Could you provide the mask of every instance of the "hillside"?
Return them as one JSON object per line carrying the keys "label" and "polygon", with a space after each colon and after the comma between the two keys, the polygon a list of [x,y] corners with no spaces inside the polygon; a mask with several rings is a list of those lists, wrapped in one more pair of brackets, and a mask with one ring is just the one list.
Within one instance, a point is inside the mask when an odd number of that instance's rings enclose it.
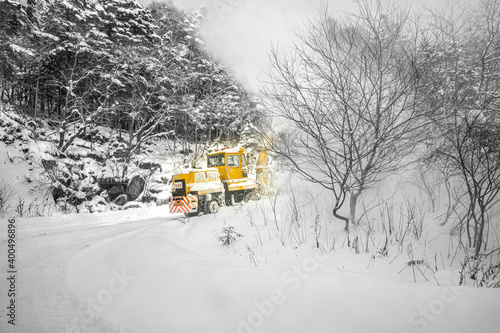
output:
{"label": "hillside", "polygon": [[174,151],[175,144],[167,139],[156,139],[145,143],[141,148],[141,152],[134,155],[127,167],[126,177],[124,177],[125,160],[123,154],[127,133],[120,134],[106,127],[97,127],[90,132],[76,139],[63,154],[56,149],[58,129],[43,121],[35,122],[15,112],[5,105],[1,105],[0,116],[0,151],[2,170],[0,181],[2,185],[2,216],[11,215],[29,217],[66,213],[98,212],[159,204],[163,204],[170,195],[169,180],[174,170],[174,165],[181,165],[184,155]]}

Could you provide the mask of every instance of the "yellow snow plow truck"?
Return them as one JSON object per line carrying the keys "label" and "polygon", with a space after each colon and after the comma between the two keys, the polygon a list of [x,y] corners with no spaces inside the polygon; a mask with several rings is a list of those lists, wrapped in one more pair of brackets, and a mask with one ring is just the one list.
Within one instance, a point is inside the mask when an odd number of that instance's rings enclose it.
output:
{"label": "yellow snow plow truck", "polygon": [[188,216],[195,216],[202,212],[205,213],[216,213],[222,204],[231,205],[238,202],[250,200],[256,194],[257,184],[253,179],[248,179],[248,165],[244,149],[225,149],[217,150],[207,155],[207,169],[193,169],[189,171],[174,175],[172,179],[172,197],[169,204],[170,213],[184,213]]}

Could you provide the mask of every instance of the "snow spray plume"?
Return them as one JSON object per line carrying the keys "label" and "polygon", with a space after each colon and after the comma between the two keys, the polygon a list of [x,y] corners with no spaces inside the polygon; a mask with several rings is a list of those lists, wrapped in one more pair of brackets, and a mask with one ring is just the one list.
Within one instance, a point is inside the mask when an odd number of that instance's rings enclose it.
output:
{"label": "snow spray plume", "polygon": [[[307,21],[313,21],[322,5],[327,4],[329,10],[333,16],[338,18],[343,16],[347,13],[356,13],[358,9],[357,1],[310,0],[207,0],[206,15],[201,34],[208,48],[216,59],[221,60],[234,74],[241,84],[253,92],[257,92],[261,81],[265,81],[266,71],[270,64],[268,55],[272,45],[279,45],[281,50],[285,50],[295,40],[294,31],[302,31]],[[415,9],[421,4],[431,0],[401,0],[401,7],[410,3]],[[384,4],[391,0],[382,0]]]}
{"label": "snow spray plume", "polygon": [[272,44],[278,43],[285,48],[293,39],[292,29],[301,27],[306,18],[314,14],[321,0],[310,1],[302,0],[277,0],[273,1],[261,0],[209,0],[206,9],[206,18],[201,28],[203,40],[215,58],[223,62],[233,73],[240,83],[253,92],[258,92],[259,81],[265,78],[264,73],[269,64],[268,55]]}

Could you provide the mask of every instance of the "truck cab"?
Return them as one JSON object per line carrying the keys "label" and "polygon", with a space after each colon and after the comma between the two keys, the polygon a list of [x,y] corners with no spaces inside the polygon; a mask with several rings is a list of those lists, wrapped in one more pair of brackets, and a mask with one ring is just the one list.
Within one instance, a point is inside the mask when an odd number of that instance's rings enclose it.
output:
{"label": "truck cab", "polygon": [[234,202],[239,202],[248,198],[250,194],[255,192],[257,185],[254,180],[248,178],[248,164],[246,158],[244,148],[229,149],[226,148],[215,151],[207,155],[207,168],[217,168],[219,172],[221,181],[224,185],[225,190],[226,204],[230,205]]}
{"label": "truck cab", "polygon": [[234,149],[223,149],[219,152],[218,150],[212,153],[207,156],[207,167],[209,168],[216,167],[219,171],[220,177],[223,182],[228,180],[235,179],[248,178],[247,169],[247,162],[243,147],[238,150]]}

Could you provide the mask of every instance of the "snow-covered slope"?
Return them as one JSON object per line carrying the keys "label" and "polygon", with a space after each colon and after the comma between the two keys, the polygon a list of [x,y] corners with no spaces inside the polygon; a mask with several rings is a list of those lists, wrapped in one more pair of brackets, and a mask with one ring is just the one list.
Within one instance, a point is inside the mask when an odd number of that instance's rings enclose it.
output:
{"label": "snow-covered slope", "polygon": [[[143,144],[141,152],[132,155],[128,164],[123,156],[126,146],[124,141],[128,134],[114,131],[106,127],[97,126],[89,133],[78,138],[63,152],[57,149],[57,129],[51,126],[44,120],[34,121],[15,112],[12,107],[0,103],[0,199],[0,217],[4,216],[6,212],[24,217],[43,216],[62,213],[83,212],[101,212],[109,210],[124,209],[149,203],[164,204],[170,195],[170,187],[167,183],[171,177],[174,166],[183,157],[172,149],[173,143],[166,139],[152,140]],[[141,178],[146,184],[139,194],[131,198],[127,190],[131,180],[136,176]],[[125,200],[117,205],[116,198],[127,193]],[[123,173],[126,165],[127,172]]]}

